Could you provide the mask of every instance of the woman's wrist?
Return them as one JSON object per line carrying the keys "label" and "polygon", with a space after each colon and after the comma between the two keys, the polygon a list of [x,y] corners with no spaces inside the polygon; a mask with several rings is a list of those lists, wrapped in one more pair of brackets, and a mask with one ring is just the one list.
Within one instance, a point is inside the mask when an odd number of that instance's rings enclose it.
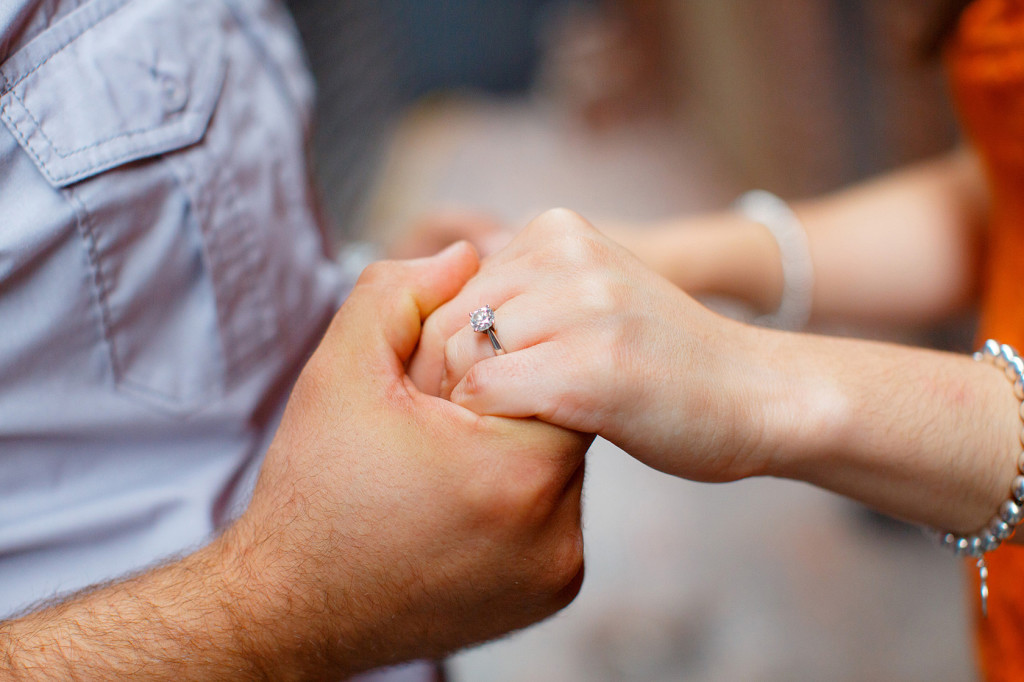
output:
{"label": "woman's wrist", "polygon": [[767,428],[774,425],[765,412],[766,386],[787,379],[787,375],[762,362],[759,357],[762,329],[721,316],[697,304],[679,291],[677,306],[681,314],[672,324],[673,333],[667,334],[677,340],[672,354],[645,352],[644,357],[672,357],[657,366],[655,377],[636,372],[640,384],[622,392],[625,398],[618,403],[625,438],[618,438],[619,434],[603,434],[649,465],[673,475],[694,480],[722,482],[769,474],[772,469],[772,444],[766,440]]}
{"label": "woman's wrist", "polygon": [[[752,379],[759,385],[766,475],[802,480],[861,501],[881,511],[922,524],[964,533],[979,530],[1002,503],[1015,473],[1020,431],[1016,400],[1001,374],[964,356],[870,342],[764,331],[756,367],[770,368],[752,371]],[[786,374],[782,379],[771,370]]]}
{"label": "woman's wrist", "polygon": [[743,450],[742,467],[743,477],[758,476],[788,477],[789,472],[798,470],[805,460],[817,461],[812,454],[821,450],[830,433],[835,430],[843,414],[843,397],[834,383],[822,380],[807,368],[795,364],[803,360],[801,346],[808,337],[729,320],[722,325],[729,328],[721,352],[729,364],[728,376],[716,383],[722,390],[722,399],[734,405],[733,447]]}
{"label": "woman's wrist", "polygon": [[769,313],[777,308],[782,295],[783,279],[778,246],[771,234],[765,227],[732,211],[698,216],[640,227],[609,229],[608,234],[632,252],[646,265],[692,295],[706,295],[726,297],[742,301],[759,313]]}

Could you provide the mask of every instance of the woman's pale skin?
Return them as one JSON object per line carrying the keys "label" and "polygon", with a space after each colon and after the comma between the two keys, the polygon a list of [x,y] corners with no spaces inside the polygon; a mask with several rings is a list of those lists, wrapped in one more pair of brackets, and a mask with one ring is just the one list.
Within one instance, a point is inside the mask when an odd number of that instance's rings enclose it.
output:
{"label": "woman's pale skin", "polygon": [[[504,249],[486,260],[464,290],[429,317],[417,352],[409,366],[410,377],[425,391],[435,391],[482,415],[533,417],[578,431],[600,434],[650,466],[674,475],[702,481],[725,481],[764,475],[804,480],[861,501],[884,512],[939,529],[965,533],[982,529],[1008,495],[1020,447],[1019,404],[1002,372],[967,356],[873,342],[767,330],[732,321],[709,311],[684,292],[731,294],[767,311],[777,307],[783,281],[777,248],[764,227],[729,214],[664,225],[645,233],[615,232],[627,250],[569,210],[554,210],[539,216]],[[979,173],[970,156],[960,153],[795,208],[807,227],[815,270],[814,316],[927,322],[961,309],[975,293],[977,244],[987,209]],[[486,336],[469,330],[467,313],[486,303],[497,311],[496,329],[508,353],[495,357]]]}

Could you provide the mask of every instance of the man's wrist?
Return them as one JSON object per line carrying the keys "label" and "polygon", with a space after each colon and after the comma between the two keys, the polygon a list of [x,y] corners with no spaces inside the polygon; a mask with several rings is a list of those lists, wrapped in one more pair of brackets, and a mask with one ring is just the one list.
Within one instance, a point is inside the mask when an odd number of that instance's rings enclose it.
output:
{"label": "man's wrist", "polygon": [[0,676],[13,679],[37,679],[41,670],[54,677],[112,679],[140,674],[157,679],[176,677],[199,680],[306,678],[313,664],[319,672],[337,672],[339,678],[350,673],[338,662],[321,656],[330,640],[325,636],[315,637],[318,622],[302,608],[316,602],[314,592],[293,599],[281,571],[260,557],[269,556],[248,529],[237,524],[207,546],[182,559],[128,579],[73,595],[54,605],[0,625]]}
{"label": "man's wrist", "polygon": [[278,667],[280,642],[283,638],[276,629],[280,622],[280,589],[272,571],[265,570],[258,558],[262,554],[251,530],[238,521],[205,550],[210,554],[212,586],[216,592],[216,606],[221,616],[222,626],[231,639],[230,649],[236,653],[245,668],[268,677],[273,677]]}
{"label": "man's wrist", "polygon": [[303,679],[329,672],[340,679],[360,671],[341,657],[341,641],[349,638],[339,631],[339,616],[336,602],[333,609],[327,606],[333,599],[318,578],[325,580],[330,569],[325,568],[320,576],[309,576],[308,557],[303,558],[281,546],[277,536],[261,532],[262,525],[244,515],[211,545],[220,609],[225,627],[231,638],[230,647],[237,654],[242,665],[259,677],[278,680]]}

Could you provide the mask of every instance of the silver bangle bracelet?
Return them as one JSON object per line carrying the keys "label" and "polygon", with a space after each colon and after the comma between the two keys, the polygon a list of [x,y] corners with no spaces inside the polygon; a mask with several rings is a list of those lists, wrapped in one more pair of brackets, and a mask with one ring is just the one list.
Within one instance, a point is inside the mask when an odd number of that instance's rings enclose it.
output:
{"label": "silver bangle bracelet", "polygon": [[[979,571],[982,614],[987,616],[988,589],[987,585],[988,571],[983,554],[994,550],[1010,537],[1024,518],[1024,450],[1017,457],[1018,471],[1011,484],[1008,499],[1004,501],[985,527],[971,534],[965,535],[946,533],[939,535],[940,544],[951,550],[958,556],[969,556],[977,559],[977,567]],[[989,339],[973,357],[977,361],[986,362],[1003,371],[1012,385],[1015,397],[1022,402],[1018,413],[1024,422],[1024,361],[1013,347]],[[1024,431],[1021,436],[1024,443]]]}
{"label": "silver bangle bracelet", "polygon": [[757,318],[754,323],[774,328],[798,331],[806,327],[811,315],[813,290],[813,267],[807,235],[804,226],[786,202],[774,194],[763,190],[752,190],[739,197],[734,203],[735,209],[747,218],[764,226],[772,235],[778,245],[783,276],[783,289],[780,304],[775,312]]}

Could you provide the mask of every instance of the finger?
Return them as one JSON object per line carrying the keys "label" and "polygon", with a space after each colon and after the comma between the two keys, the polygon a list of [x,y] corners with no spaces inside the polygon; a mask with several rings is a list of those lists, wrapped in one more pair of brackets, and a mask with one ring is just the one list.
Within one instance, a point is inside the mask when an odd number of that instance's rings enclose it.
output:
{"label": "finger", "polygon": [[[473,331],[468,325],[454,334],[445,344],[441,352],[443,360],[439,365],[440,374],[438,395],[442,398],[449,399],[454,388],[473,365],[496,356],[496,352],[488,335]],[[506,354],[514,349],[526,347],[525,341],[512,334],[507,335],[503,332],[499,335],[496,328],[494,332]]]}
{"label": "finger", "polygon": [[573,282],[576,275],[561,256],[564,245],[595,238],[604,239],[597,231],[576,214],[564,209],[547,211],[536,218],[504,248],[481,263],[479,272],[457,296],[441,307],[430,321],[432,332],[446,340],[466,326],[468,313],[484,305],[489,305],[494,309],[526,290],[543,291],[560,287]]}
{"label": "finger", "polygon": [[405,261],[384,261],[372,264],[363,273],[342,310],[345,329],[372,330],[382,335],[388,347],[393,350],[399,362],[404,364],[418,343],[422,322],[443,303],[456,295],[477,270],[479,263],[475,250],[466,242],[459,242],[432,257]]}
{"label": "finger", "polygon": [[553,595],[555,608],[561,608],[570,602],[577,594],[582,582],[584,566],[584,540],[582,528],[582,493],[585,476],[585,466],[582,459],[562,489],[560,497],[551,512],[550,521],[547,525],[547,538],[538,560],[544,562],[550,562],[552,574],[561,576],[559,588]]}
{"label": "finger", "polygon": [[480,415],[520,418],[534,417],[565,428],[588,433],[597,433],[602,424],[612,417],[600,413],[598,406],[611,401],[601,401],[602,394],[614,384],[601,374],[601,368],[591,366],[584,376],[584,363],[566,344],[547,342],[526,349],[487,359],[472,366],[451,392],[451,401]]}
{"label": "finger", "polygon": [[[562,482],[561,486],[568,486],[571,479],[584,460],[584,456],[593,439],[593,435],[581,433],[538,420],[485,417],[487,450],[496,454],[505,453],[514,455],[516,466],[530,468],[534,464],[527,464],[528,459],[544,466],[555,466],[558,480]],[[456,410],[463,410],[459,406],[446,403]]]}
{"label": "finger", "polygon": [[[444,341],[463,329],[469,329],[470,314],[486,304],[495,310],[523,291],[524,281],[531,281],[522,275],[519,268],[514,265],[486,272],[482,271],[476,276],[452,299],[439,307],[429,322],[436,327],[437,334]],[[534,280],[544,277],[539,274]]]}
{"label": "finger", "polygon": [[438,396],[440,392],[440,385],[444,370],[444,348],[445,340],[437,330],[435,316],[431,316],[424,323],[419,343],[415,352],[407,364],[406,373],[412,383],[419,392],[432,396]]}
{"label": "finger", "polygon": [[[550,292],[545,290],[516,296],[495,309],[495,323],[493,329],[506,354],[526,349],[552,339],[564,326],[579,327],[576,323],[568,319],[565,306],[551,297]],[[444,347],[443,372],[440,383],[440,396],[448,399],[452,390],[462,379],[472,366],[496,355],[487,334],[475,332],[467,323],[450,337]]]}
{"label": "finger", "polygon": [[489,418],[490,423],[499,424],[514,438],[505,452],[514,453],[514,457],[502,457],[507,475],[521,481],[535,479],[536,487],[527,482],[524,490],[529,496],[529,503],[522,508],[527,515],[526,526],[543,534],[532,545],[534,550],[522,556],[524,563],[509,570],[525,569],[533,576],[539,570],[550,579],[546,592],[551,596],[547,608],[553,611],[563,607],[574,598],[580,587],[584,561],[581,505],[585,454],[593,438],[534,420],[501,420]]}
{"label": "finger", "polygon": [[439,390],[444,373],[444,363],[445,347],[450,337],[464,329],[469,330],[469,314],[484,305],[490,305],[494,310],[518,292],[514,272],[505,269],[486,274],[482,272],[469,281],[456,296],[438,308],[425,322],[419,346],[407,369],[409,376],[420,390],[431,395],[439,395]]}

